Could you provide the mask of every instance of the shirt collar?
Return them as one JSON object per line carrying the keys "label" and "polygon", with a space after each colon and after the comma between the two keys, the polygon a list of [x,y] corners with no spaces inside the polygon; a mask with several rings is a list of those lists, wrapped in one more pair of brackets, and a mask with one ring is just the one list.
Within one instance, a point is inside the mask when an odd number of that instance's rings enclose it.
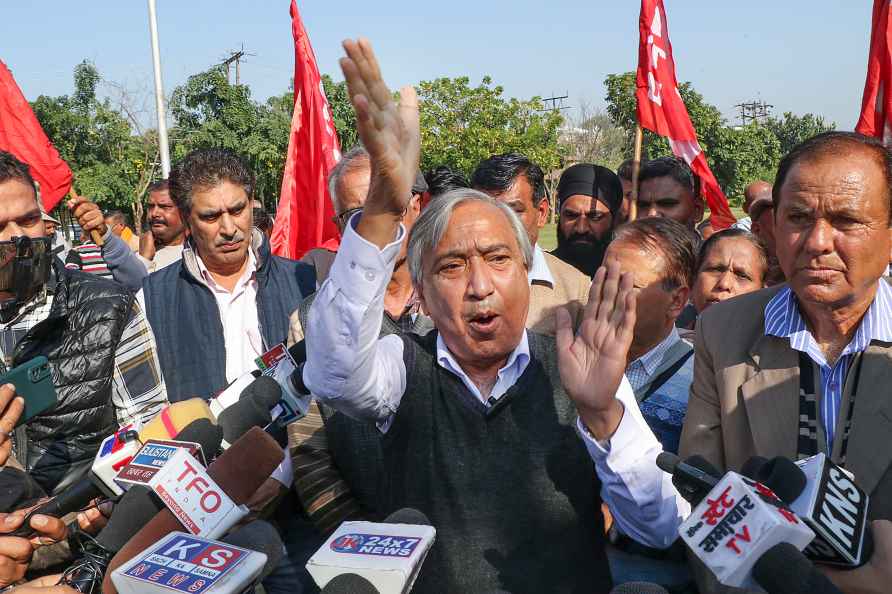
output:
{"label": "shirt collar", "polygon": [[[248,283],[253,277],[256,272],[256,257],[254,256],[253,249],[247,249],[248,259],[246,268],[242,275],[237,282],[233,291],[234,293],[242,286]],[[207,268],[197,251],[195,251],[195,260],[202,280],[211,290],[225,291],[215,280]]]}
{"label": "shirt collar", "polygon": [[674,324],[669,334],[663,340],[650,350],[629,364],[628,368],[637,363],[641,364],[646,372],[647,376],[651,376],[661,363],[666,352],[677,342],[681,339]]}
{"label": "shirt collar", "polygon": [[528,274],[528,279],[530,283],[538,282],[546,284],[553,288],[555,284],[554,279],[549,268],[543,251],[538,244],[534,247],[532,264]]}
{"label": "shirt collar", "polygon": [[[473,384],[445,344],[440,333],[438,331],[436,343],[436,356],[439,365],[444,368],[459,376],[465,383],[470,388]],[[530,355],[529,344],[526,330],[524,330],[520,343],[517,346],[510,354],[504,366],[499,370],[498,375],[500,377],[508,370],[516,366],[525,368],[530,359]],[[476,391],[475,387],[472,391]]]}
{"label": "shirt collar", "polygon": [[[810,348],[815,342],[798,308],[798,300],[788,285],[774,296],[765,307],[765,316],[764,331],[766,335],[789,339],[792,348],[799,351],[807,352],[815,350]],[[843,351],[842,355],[865,351],[872,340],[892,342],[892,288],[885,280],[880,279],[875,297],[860,323],[852,340]]]}

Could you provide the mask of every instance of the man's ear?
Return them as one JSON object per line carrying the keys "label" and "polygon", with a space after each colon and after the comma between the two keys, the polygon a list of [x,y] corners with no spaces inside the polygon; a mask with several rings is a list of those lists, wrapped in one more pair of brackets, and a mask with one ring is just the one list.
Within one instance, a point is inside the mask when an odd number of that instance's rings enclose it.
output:
{"label": "man's ear", "polygon": [[537,228],[543,228],[547,222],[550,206],[547,197],[543,197],[539,202],[536,208],[537,212]]}
{"label": "man's ear", "polygon": [[672,292],[672,299],[669,307],[668,314],[673,320],[678,318],[688,303],[691,291],[689,287],[684,286],[676,288]]}

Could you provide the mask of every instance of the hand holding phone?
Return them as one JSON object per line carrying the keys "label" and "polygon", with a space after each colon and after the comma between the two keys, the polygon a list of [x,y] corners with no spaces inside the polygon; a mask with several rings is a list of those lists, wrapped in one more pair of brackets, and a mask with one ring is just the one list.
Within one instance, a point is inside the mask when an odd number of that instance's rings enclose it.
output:
{"label": "hand holding phone", "polygon": [[25,403],[23,398],[16,395],[15,385],[11,384],[0,385],[0,467],[5,466],[11,453],[12,447],[12,433],[24,411]]}

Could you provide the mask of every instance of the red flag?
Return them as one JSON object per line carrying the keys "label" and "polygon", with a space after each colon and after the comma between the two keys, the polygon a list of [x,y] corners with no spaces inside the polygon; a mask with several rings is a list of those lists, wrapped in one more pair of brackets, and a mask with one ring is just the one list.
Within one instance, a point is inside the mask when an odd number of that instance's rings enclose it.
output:
{"label": "red flag", "polygon": [[890,0],[875,0],[873,11],[872,30],[866,81],[863,96],[861,113],[855,129],[859,133],[880,138],[888,145],[892,139],[892,95],[889,91],[889,86],[892,81],[892,22],[889,17]]}
{"label": "red flag", "polygon": [[6,65],[0,59],[0,149],[8,152],[29,165],[32,176],[40,184],[40,193],[46,212],[51,211],[68,192],[72,183],[72,173],[65,161],[61,159],[58,153],[44,132]]}
{"label": "red flag", "polygon": [[334,212],[327,189],[327,175],[340,158],[340,147],[314,54],[297,8],[296,1],[292,0],[290,9],[295,47],[295,65],[294,86],[295,100],[287,158],[285,166],[279,203],[271,238],[272,250],[274,254],[289,258],[299,258],[310,249],[324,245],[331,250],[338,247],[338,230],[333,221]]}
{"label": "red flag", "polygon": [[712,226],[716,229],[726,228],[737,221],[730,210],[727,199],[710,169],[698,142],[696,134],[685,105],[678,91],[673,54],[668,35],[668,25],[662,0],[642,0],[639,23],[640,27],[639,61],[636,80],[637,116],[639,125],[667,138],[674,154],[686,161],[701,181],[702,193],[710,210]]}

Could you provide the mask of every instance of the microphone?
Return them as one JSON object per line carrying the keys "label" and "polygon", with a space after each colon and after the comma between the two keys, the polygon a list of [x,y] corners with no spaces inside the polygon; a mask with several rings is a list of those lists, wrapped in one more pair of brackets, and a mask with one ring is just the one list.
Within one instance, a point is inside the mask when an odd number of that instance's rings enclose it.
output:
{"label": "microphone", "polygon": [[159,440],[168,440],[175,439],[179,432],[194,420],[204,418],[215,423],[215,418],[206,402],[200,398],[193,398],[168,405],[140,430],[139,439],[143,444],[150,439]]}
{"label": "microphone", "polygon": [[333,577],[321,590],[321,594],[380,594],[373,584],[366,579],[356,574],[350,573],[346,573]]}
{"label": "microphone", "polygon": [[777,457],[758,467],[755,472],[758,480],[775,492],[817,535],[804,551],[807,557],[815,562],[847,568],[859,567],[869,560],[873,552],[873,538],[868,519],[869,496],[856,484],[852,475],[832,462],[824,453],[819,454],[795,463],[786,458]]}
{"label": "microphone", "polygon": [[[711,570],[723,585],[747,588],[755,585],[751,573],[753,565],[764,552],[779,542],[788,542],[801,549],[812,541],[815,533],[790,510],[765,486],[733,472],[728,472],[695,504],[691,513],[679,527],[679,536],[699,559]],[[673,461],[673,483],[686,487],[693,496],[691,501],[698,499],[704,487],[716,478],[689,463],[691,459],[679,463],[674,456],[670,458],[661,453],[658,463],[664,469]]]}
{"label": "microphone", "polygon": [[238,528],[219,540],[224,543],[262,553],[266,556],[266,562],[260,574],[255,578],[255,582],[261,582],[276,568],[281,561],[285,553],[285,547],[276,528],[264,520],[254,520]]}
{"label": "microphone", "polygon": [[677,455],[667,452],[663,452],[658,455],[656,462],[659,468],[672,475],[673,484],[681,495],[694,506],[698,505],[710,490],[714,488],[722,474],[701,456],[697,455],[688,457],[684,462]]}
{"label": "microphone", "polygon": [[117,591],[123,594],[169,594],[176,592],[203,594],[240,594],[252,591],[258,577],[270,561],[264,553],[221,541],[217,541],[179,532],[173,532],[152,543],[127,562],[106,575],[106,583],[112,583],[112,588],[103,587],[103,592]]}
{"label": "microphone", "polygon": [[[116,553],[165,506],[148,486],[133,484],[116,505],[114,512],[105,527],[97,534],[96,539],[105,550]],[[198,443],[203,451],[215,452],[219,449],[222,438],[222,430],[205,419],[196,419],[176,435],[177,440]]]}
{"label": "microphone", "polygon": [[[426,556],[434,542],[436,531],[422,512],[409,508],[404,508],[393,513],[381,523],[358,521],[343,522],[308,561],[305,567],[320,588],[327,588],[334,579],[345,574],[352,574],[365,580],[378,592],[385,594],[409,592],[414,584]],[[329,590],[335,593],[342,590]]]}
{"label": "microphone", "polygon": [[[279,465],[283,458],[283,451],[274,440],[259,428],[254,427],[234,443],[215,460],[207,469],[207,473],[210,477],[237,506],[247,502],[250,498]],[[182,530],[182,525],[169,509],[162,509],[125,544],[110,562],[109,567],[112,571],[128,561],[147,546],[173,531]],[[103,583],[103,592],[115,594],[116,590],[110,580],[111,570]]]}
{"label": "microphone", "polygon": [[610,591],[610,594],[668,594],[668,590],[657,584],[646,582],[627,582],[616,586]]}
{"label": "microphone", "polygon": [[217,422],[222,428],[225,442],[232,443],[244,434],[252,427],[256,426],[262,428],[269,426],[272,422],[271,410],[281,399],[282,391],[278,383],[270,377],[260,376],[244,389],[238,401],[222,410],[217,417]]}
{"label": "microphone", "polygon": [[769,549],[758,559],[753,567],[752,574],[756,582],[769,594],[842,594],[840,590],[824,575],[818,571],[806,557],[795,547],[788,543],[779,543]]}

